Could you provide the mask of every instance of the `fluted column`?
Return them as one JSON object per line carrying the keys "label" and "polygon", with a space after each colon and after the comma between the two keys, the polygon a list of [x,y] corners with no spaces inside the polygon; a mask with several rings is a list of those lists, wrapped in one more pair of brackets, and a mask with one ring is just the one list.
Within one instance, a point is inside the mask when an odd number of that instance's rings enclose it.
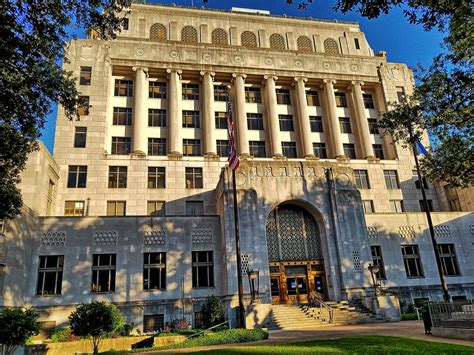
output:
{"label": "fluted column", "polygon": [[277,102],[275,85],[275,81],[279,78],[275,76],[264,76],[264,82],[266,90],[267,100],[267,113],[269,126],[270,136],[270,141],[272,152],[273,157],[283,157],[280,135],[279,120],[277,109]]}
{"label": "fluted column", "polygon": [[147,148],[148,144],[147,139],[147,124],[148,120],[147,105],[146,105],[148,85],[147,86],[148,68],[138,67],[133,67],[132,69],[135,73],[133,101],[133,127],[132,129],[133,133],[132,137],[133,147],[132,152],[136,154],[147,154]]}
{"label": "fluted column", "polygon": [[237,135],[238,151],[241,156],[250,156],[248,136],[247,121],[245,106],[245,94],[244,81],[247,76],[248,75],[239,73],[240,74],[233,74],[233,81],[235,93],[235,103],[236,109],[235,118],[237,130]]}
{"label": "fluted column", "polygon": [[169,79],[168,86],[168,155],[173,155],[178,156],[182,155],[182,144],[181,133],[182,119],[180,110],[181,92],[181,70],[173,69],[167,69]]}
{"label": "fluted column", "polygon": [[314,157],[311,135],[311,130],[308,111],[307,104],[305,85],[308,78],[296,77],[294,78],[297,96],[298,117],[301,137],[300,138],[302,143],[303,153],[305,157]]}
{"label": "fluted column", "polygon": [[215,122],[213,112],[214,93],[213,86],[213,78],[216,73],[210,72],[201,72],[202,80],[203,95],[202,104],[202,133],[204,145],[204,155],[211,156],[217,156],[215,134]]}
{"label": "fluted column", "polygon": [[327,105],[326,109],[328,116],[329,125],[331,133],[332,147],[333,154],[337,157],[344,157],[344,152],[342,143],[341,139],[341,135],[338,115],[337,114],[337,107],[334,92],[334,86],[333,86],[336,82],[335,80],[331,80],[325,79],[323,83],[326,94],[326,99]]}
{"label": "fluted column", "polygon": [[374,158],[373,150],[371,140],[371,136],[369,130],[368,121],[366,116],[362,92],[361,87],[364,83],[360,81],[352,81],[351,86],[355,111],[356,111],[357,123],[360,139],[363,141],[359,143],[362,150],[362,154],[363,158]]}

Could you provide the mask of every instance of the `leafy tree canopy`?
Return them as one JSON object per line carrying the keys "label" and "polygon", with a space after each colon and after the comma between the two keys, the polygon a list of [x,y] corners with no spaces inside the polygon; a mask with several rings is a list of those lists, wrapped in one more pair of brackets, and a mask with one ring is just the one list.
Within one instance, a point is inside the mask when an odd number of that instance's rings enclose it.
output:
{"label": "leafy tree canopy", "polygon": [[20,345],[24,345],[30,337],[38,334],[40,329],[39,323],[37,321],[39,315],[30,309],[24,310],[7,308],[0,312],[0,344],[4,346],[6,355],[13,354],[16,348]]}

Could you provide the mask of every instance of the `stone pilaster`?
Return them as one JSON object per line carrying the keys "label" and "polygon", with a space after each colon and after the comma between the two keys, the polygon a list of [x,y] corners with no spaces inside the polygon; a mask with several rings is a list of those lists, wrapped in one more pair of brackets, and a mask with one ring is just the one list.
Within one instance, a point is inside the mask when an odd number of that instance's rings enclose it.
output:
{"label": "stone pilaster", "polygon": [[202,132],[204,147],[204,155],[213,157],[217,155],[215,134],[215,123],[213,107],[214,97],[213,79],[216,73],[210,72],[205,72],[201,72],[202,89],[203,93],[202,104]]}
{"label": "stone pilaster", "polygon": [[283,157],[280,135],[279,120],[277,109],[277,100],[276,96],[275,83],[278,77],[269,75],[265,75],[264,78],[264,83],[266,92],[267,100],[267,115],[269,127],[270,135],[270,139],[271,149],[273,157]]}
{"label": "stone pilaster", "polygon": [[323,85],[326,95],[326,107],[327,117],[330,129],[331,138],[332,146],[332,151],[335,156],[335,158],[344,157],[344,152],[342,142],[338,115],[337,114],[337,107],[334,92],[334,85],[336,82],[335,80],[323,79]]}
{"label": "stone pilaster", "polygon": [[360,81],[351,81],[351,88],[356,116],[357,127],[359,132],[359,139],[361,140],[360,144],[362,156],[363,158],[372,159],[374,158],[373,150],[371,140],[371,135],[369,131],[368,121],[365,113],[365,109],[361,87],[364,83]]}
{"label": "stone pilaster", "polygon": [[181,75],[182,71],[175,69],[167,69],[168,77],[168,128],[168,155],[173,156],[182,156],[182,142],[181,133],[182,119],[180,107],[181,97]]}
{"label": "stone pilaster", "polygon": [[314,158],[314,154],[312,145],[311,132],[307,103],[305,85],[307,78],[299,77],[294,77],[294,85],[296,89],[297,102],[298,112],[298,118],[300,130],[300,138],[303,151],[304,158]]}
{"label": "stone pilaster", "polygon": [[233,82],[235,90],[235,105],[234,120],[236,121],[237,135],[238,151],[241,156],[250,156],[248,136],[247,121],[245,106],[245,93],[244,82],[247,76],[247,74],[237,73],[233,75]]}
{"label": "stone pilaster", "polygon": [[[379,132],[383,135],[383,141],[385,156],[386,159],[397,159],[397,152],[395,144],[391,135],[387,134],[383,134],[383,132]],[[382,118],[380,117],[387,111],[382,85],[378,84],[375,90],[375,102],[377,110],[379,115],[378,119]]]}
{"label": "stone pilaster", "polygon": [[133,67],[132,69],[134,73],[135,81],[134,79],[133,102],[133,126],[132,133],[133,131],[132,140],[133,146],[132,151],[134,154],[145,155],[147,154],[147,148],[148,144],[147,139],[147,129],[148,115],[146,102],[147,98],[148,86],[147,80],[148,74],[148,68],[138,67]]}

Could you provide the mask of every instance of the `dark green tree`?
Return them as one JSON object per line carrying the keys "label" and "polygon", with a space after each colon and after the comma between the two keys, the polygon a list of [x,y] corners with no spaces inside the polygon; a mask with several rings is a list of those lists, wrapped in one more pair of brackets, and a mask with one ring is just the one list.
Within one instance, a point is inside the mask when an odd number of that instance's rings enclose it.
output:
{"label": "dark green tree", "polygon": [[26,344],[27,341],[30,337],[38,334],[40,329],[39,323],[37,321],[39,315],[30,309],[24,310],[7,308],[0,312],[0,342],[6,355],[13,354],[18,346]]}
{"label": "dark green tree", "polygon": [[24,168],[29,153],[37,149],[37,139],[54,102],[62,105],[70,119],[77,117],[78,95],[74,80],[70,72],[64,72],[61,68],[61,64],[64,60],[64,49],[67,41],[72,38],[71,31],[72,27],[96,31],[98,37],[104,40],[113,39],[120,30],[123,20],[119,15],[130,6],[130,0],[61,0],[51,1],[29,0],[0,0],[0,78],[0,219],[12,218],[19,214],[22,204],[21,195],[17,187],[20,180],[19,175]]}
{"label": "dark green tree", "polygon": [[94,353],[98,353],[100,341],[105,337],[110,336],[119,330],[124,324],[124,319],[119,309],[115,305],[104,302],[95,301],[90,304],[83,304],[77,307],[75,311],[73,311],[69,317],[70,327],[74,335],[81,337],[88,336],[92,338]]}
{"label": "dark green tree", "polygon": [[206,301],[202,304],[201,308],[201,312],[203,320],[203,323],[206,328],[216,325],[224,321],[225,309],[219,297],[213,295],[208,297],[207,297]]}

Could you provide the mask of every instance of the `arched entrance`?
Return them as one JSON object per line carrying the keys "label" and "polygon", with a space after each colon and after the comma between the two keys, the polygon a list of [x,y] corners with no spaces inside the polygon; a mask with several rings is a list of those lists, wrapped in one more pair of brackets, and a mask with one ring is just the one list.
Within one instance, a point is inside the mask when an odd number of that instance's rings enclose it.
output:
{"label": "arched entrance", "polygon": [[310,292],[315,291],[320,293],[323,298],[327,299],[325,271],[321,245],[320,231],[314,217],[306,210],[299,206],[291,204],[283,204],[278,206],[268,215],[266,223],[266,231],[271,283],[272,303],[276,304],[283,303],[306,303]]}

